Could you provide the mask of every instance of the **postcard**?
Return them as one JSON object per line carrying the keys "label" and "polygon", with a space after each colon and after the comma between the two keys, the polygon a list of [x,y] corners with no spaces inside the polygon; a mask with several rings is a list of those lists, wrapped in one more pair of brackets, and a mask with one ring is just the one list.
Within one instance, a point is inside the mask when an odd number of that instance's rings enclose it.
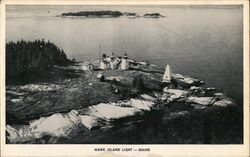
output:
{"label": "postcard", "polygon": [[233,156],[242,157],[249,156],[249,1],[243,1],[104,1],[44,1],[40,0],[26,1],[5,0],[1,2],[1,155],[5,157],[16,156],[94,156],[219,156]]}

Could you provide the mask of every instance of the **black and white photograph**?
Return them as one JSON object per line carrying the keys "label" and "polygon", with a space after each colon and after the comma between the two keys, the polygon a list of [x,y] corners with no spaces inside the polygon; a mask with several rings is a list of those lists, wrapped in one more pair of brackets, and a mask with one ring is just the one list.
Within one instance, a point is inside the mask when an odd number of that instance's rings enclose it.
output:
{"label": "black and white photograph", "polygon": [[[244,43],[243,29],[244,22],[243,5],[237,4],[215,5],[211,4],[175,5],[142,4],[138,5],[129,4],[123,5],[82,4],[78,5],[70,4],[51,5],[45,4],[6,4],[5,9],[5,102],[5,145],[34,144],[38,145],[55,144],[123,144],[133,145],[138,144],[144,145],[151,144],[165,145],[180,144],[189,144],[194,145],[201,144],[212,145],[233,144],[240,145],[244,144]],[[121,148],[108,147],[104,148],[98,147],[94,151],[116,151]],[[132,151],[150,151],[150,148],[145,146]]]}

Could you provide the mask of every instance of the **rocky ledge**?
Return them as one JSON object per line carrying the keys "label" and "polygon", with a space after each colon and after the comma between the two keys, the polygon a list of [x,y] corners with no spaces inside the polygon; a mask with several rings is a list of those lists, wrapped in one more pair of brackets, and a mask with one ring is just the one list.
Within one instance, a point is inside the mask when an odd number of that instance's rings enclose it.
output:
{"label": "rocky ledge", "polygon": [[[86,63],[79,63],[72,66],[55,66],[55,68],[62,69],[71,69],[76,70],[81,74],[79,78],[66,79],[62,82],[18,85],[8,85],[6,88],[6,101],[7,119],[6,130],[8,143],[58,143],[73,140],[80,135],[87,134],[80,142],[85,143],[95,143],[88,138],[96,134],[96,130],[108,131],[118,127],[124,128],[146,121],[153,121],[154,119],[162,122],[161,126],[167,124],[169,125],[170,121],[195,114],[203,114],[238,107],[234,100],[214,88],[205,87],[203,82],[195,78],[175,73],[171,73],[171,80],[167,83],[162,82],[164,70],[154,65],[134,60],[130,60],[130,67],[126,70],[117,69],[95,70],[87,70],[83,68]],[[155,112],[162,114],[159,120],[156,115],[147,116]],[[106,79],[100,79],[100,73]],[[93,64],[98,61],[89,61]],[[97,143],[101,143],[100,139]]]}

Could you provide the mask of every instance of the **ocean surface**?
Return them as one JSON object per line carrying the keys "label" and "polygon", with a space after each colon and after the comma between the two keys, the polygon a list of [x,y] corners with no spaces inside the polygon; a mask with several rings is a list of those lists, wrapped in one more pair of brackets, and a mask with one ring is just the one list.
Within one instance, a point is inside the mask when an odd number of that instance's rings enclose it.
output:
{"label": "ocean surface", "polygon": [[[169,63],[173,72],[179,73],[193,77],[197,77],[205,82],[207,86],[216,88],[232,97],[240,104],[242,104],[243,96],[243,10],[241,6],[222,6],[220,7],[208,6],[197,7],[191,6],[93,6],[21,6],[6,5],[6,42],[10,41],[44,39],[45,41],[49,40],[65,51],[69,59],[74,58],[79,61],[94,59],[98,58],[99,44],[101,44],[101,53],[110,54],[113,52],[117,55],[121,55],[126,52],[130,58],[138,60],[144,60],[164,68]],[[124,12],[135,12],[141,14],[158,12],[166,17],[163,18],[102,18],[62,18],[56,16],[66,12],[86,11],[87,10],[116,10]]]}

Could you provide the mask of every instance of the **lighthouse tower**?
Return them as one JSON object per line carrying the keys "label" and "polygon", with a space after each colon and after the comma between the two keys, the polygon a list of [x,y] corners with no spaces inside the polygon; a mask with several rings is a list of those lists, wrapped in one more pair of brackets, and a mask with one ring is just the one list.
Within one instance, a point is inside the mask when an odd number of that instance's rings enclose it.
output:
{"label": "lighthouse tower", "polygon": [[126,70],[129,69],[129,61],[126,53],[125,52],[124,56],[121,61],[121,68],[122,70]]}
{"label": "lighthouse tower", "polygon": [[164,75],[163,74],[163,78],[162,82],[170,83],[171,81],[171,77],[172,73],[169,65],[167,64]]}

